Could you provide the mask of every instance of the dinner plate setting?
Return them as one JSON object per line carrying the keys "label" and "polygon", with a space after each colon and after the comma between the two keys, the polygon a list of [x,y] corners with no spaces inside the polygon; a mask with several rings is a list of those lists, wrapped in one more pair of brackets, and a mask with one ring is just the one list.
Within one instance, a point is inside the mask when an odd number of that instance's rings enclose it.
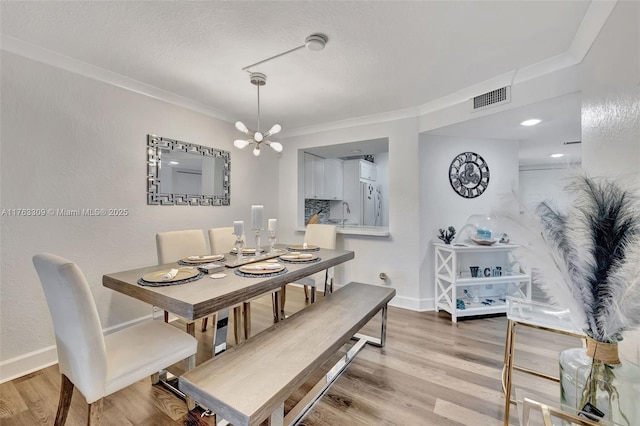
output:
{"label": "dinner plate setting", "polygon": [[279,275],[287,272],[286,268],[283,264],[276,262],[258,262],[244,265],[240,267],[235,270],[235,274],[244,277],[270,277]]}
{"label": "dinner plate setting", "polygon": [[295,252],[302,251],[316,251],[320,250],[319,246],[310,244],[303,244],[301,245],[291,245],[286,248],[288,249],[286,250]]}
{"label": "dinner plate setting", "polygon": [[143,286],[165,286],[183,284],[195,281],[203,277],[204,274],[195,268],[189,267],[184,267],[182,268],[166,269],[147,274],[140,278],[137,283]]}
{"label": "dinner plate setting", "polygon": [[[256,254],[256,249],[254,248],[243,248],[242,251],[243,256],[255,256]],[[233,248],[230,253],[234,255],[237,255],[237,252],[235,248]],[[261,247],[260,252],[261,253],[265,252],[265,249]]]}
{"label": "dinner plate setting", "polygon": [[316,254],[308,253],[297,252],[291,251],[286,254],[280,255],[279,259],[287,263],[308,263],[317,262],[321,260]]}
{"label": "dinner plate setting", "polygon": [[178,264],[185,266],[196,265],[204,263],[209,263],[213,262],[224,261],[225,257],[224,254],[216,254],[214,255],[199,255],[189,256],[178,261]]}

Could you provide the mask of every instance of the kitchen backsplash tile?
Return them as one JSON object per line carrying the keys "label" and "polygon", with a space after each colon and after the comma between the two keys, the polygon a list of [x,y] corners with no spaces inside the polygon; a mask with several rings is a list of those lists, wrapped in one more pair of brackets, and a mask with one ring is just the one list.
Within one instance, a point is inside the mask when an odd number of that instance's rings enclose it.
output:
{"label": "kitchen backsplash tile", "polygon": [[305,214],[304,223],[306,224],[313,215],[318,214],[319,218],[318,223],[328,223],[330,215],[330,200],[305,199]]}

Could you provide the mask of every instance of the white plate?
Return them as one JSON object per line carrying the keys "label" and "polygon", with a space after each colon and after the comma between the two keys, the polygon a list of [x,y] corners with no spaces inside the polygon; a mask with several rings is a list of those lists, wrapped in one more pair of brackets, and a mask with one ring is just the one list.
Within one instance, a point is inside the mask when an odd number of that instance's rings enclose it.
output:
{"label": "white plate", "polygon": [[223,273],[213,273],[215,274],[210,274],[210,278],[213,279],[220,279],[226,277],[227,274]]}

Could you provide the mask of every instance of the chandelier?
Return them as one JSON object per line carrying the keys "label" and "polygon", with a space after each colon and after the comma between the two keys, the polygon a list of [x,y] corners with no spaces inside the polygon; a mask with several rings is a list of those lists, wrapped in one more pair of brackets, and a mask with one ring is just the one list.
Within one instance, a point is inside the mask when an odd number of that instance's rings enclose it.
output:
{"label": "chandelier", "polygon": [[320,51],[324,48],[328,40],[326,35],[317,33],[306,37],[305,43],[287,51],[263,60],[243,68],[243,71],[249,71],[250,73],[250,82],[257,87],[257,103],[258,121],[257,130],[250,130],[242,121],[237,121],[235,124],[236,129],[248,137],[247,139],[235,139],[234,146],[240,150],[254,143],[253,153],[256,157],[260,155],[260,147],[262,143],[270,147],[279,154],[284,149],[281,143],[268,140],[268,138],[279,133],[282,129],[281,125],[275,123],[266,134],[262,134],[260,126],[260,86],[266,85],[266,75],[258,72],[250,72],[250,68],[276,58],[306,47],[312,51]]}
{"label": "chandelier", "polygon": [[236,129],[248,136],[248,139],[238,139],[234,141],[234,146],[240,149],[247,147],[248,145],[255,144],[253,151],[254,156],[260,156],[260,145],[264,143],[278,153],[283,151],[283,145],[266,139],[280,132],[283,128],[278,124],[274,124],[266,134],[261,133],[260,128],[260,86],[266,85],[266,75],[258,72],[252,72],[250,75],[250,82],[257,87],[257,100],[258,126],[256,131],[250,130],[245,124],[238,120],[235,124]]}

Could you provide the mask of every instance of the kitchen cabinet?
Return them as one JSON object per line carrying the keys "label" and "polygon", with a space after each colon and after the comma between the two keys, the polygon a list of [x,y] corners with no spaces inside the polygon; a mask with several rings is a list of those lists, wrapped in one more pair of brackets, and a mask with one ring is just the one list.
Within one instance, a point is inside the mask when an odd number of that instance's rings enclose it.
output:
{"label": "kitchen cabinet", "polygon": [[[451,314],[451,321],[456,323],[458,317],[472,316],[502,313],[506,313],[506,296],[512,296],[531,300],[531,277],[521,271],[519,265],[511,259],[510,252],[519,247],[515,244],[506,244],[496,243],[490,246],[484,246],[473,243],[467,244],[451,244],[435,243],[435,311],[443,310]],[[471,267],[477,267],[478,277],[471,277]]]}
{"label": "kitchen cabinet", "polygon": [[327,159],[308,153],[304,153],[305,199],[341,200],[343,196],[343,169],[342,160],[335,158]]}
{"label": "kitchen cabinet", "polygon": [[324,191],[324,199],[331,200],[343,200],[343,182],[344,172],[342,160],[334,158],[324,160],[324,183],[323,187]]}
{"label": "kitchen cabinet", "polygon": [[375,181],[377,178],[377,168],[375,164],[364,160],[360,160],[359,164],[360,170],[360,178],[369,181]]}

